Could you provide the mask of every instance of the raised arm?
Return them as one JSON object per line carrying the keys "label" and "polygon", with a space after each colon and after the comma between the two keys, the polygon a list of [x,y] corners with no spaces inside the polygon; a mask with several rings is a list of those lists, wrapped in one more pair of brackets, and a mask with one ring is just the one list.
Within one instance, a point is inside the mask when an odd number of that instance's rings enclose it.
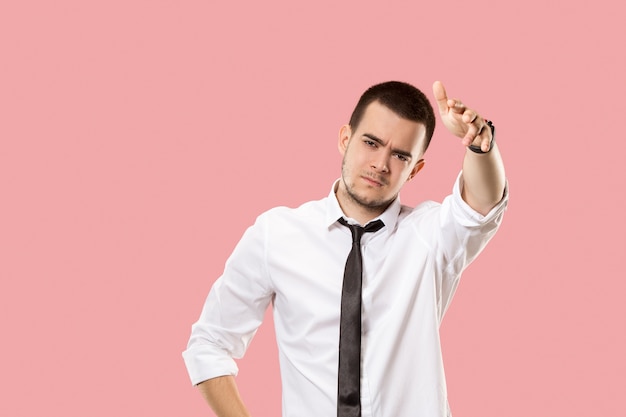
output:
{"label": "raised arm", "polygon": [[492,132],[485,119],[474,110],[467,107],[458,99],[448,99],[443,83],[436,81],[433,85],[433,91],[443,123],[450,132],[461,139],[461,143],[467,147],[471,145],[478,147],[485,153],[477,153],[467,148],[463,164],[463,182],[462,197],[468,205],[481,214],[485,215],[502,199],[505,186],[505,175],[504,166],[496,142],[492,140]]}

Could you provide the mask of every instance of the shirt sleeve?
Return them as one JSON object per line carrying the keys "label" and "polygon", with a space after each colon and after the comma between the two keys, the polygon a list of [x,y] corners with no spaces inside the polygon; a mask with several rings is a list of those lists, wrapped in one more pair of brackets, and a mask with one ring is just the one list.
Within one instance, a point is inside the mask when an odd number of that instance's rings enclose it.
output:
{"label": "shirt sleeve", "polygon": [[191,381],[194,385],[212,378],[225,375],[237,375],[238,369],[234,360],[243,356],[262,321],[265,312],[273,296],[265,260],[266,237],[267,229],[264,218],[260,216],[256,223],[247,230],[226,263],[223,274],[214,284],[205,302],[199,319],[193,326],[187,349],[182,353]]}
{"label": "shirt sleeve", "polygon": [[455,292],[462,272],[480,253],[494,236],[502,221],[504,213],[508,203],[509,194],[507,182],[501,201],[487,214],[483,215],[471,208],[463,199],[461,195],[461,190],[463,186],[463,178],[461,172],[454,185],[452,194],[445,198],[440,207],[437,244],[439,249],[441,267],[443,274],[438,285],[438,296],[440,304],[440,313],[442,318]]}

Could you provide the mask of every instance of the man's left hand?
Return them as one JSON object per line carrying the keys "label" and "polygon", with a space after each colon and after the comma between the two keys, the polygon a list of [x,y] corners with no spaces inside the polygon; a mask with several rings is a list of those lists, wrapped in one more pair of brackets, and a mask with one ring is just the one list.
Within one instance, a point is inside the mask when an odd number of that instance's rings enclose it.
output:
{"label": "man's left hand", "polygon": [[484,152],[489,151],[492,138],[492,134],[491,130],[484,119],[475,111],[465,106],[459,99],[448,99],[444,86],[440,81],[436,81],[433,85],[433,92],[438,105],[441,118],[445,126],[451,133],[460,138],[463,145],[467,146],[471,145],[480,146]]}

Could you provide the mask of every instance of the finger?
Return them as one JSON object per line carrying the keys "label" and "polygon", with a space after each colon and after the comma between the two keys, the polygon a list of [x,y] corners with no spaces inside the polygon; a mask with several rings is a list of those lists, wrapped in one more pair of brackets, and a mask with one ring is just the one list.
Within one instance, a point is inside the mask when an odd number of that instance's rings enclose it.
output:
{"label": "finger", "polygon": [[[480,126],[476,125],[476,133],[471,141],[467,146],[471,145],[478,146],[485,152],[489,151],[492,141],[492,134],[491,130],[482,119]],[[464,138],[464,140],[468,138]]]}
{"label": "finger", "polygon": [[[473,112],[473,114],[469,116],[473,117],[472,121],[468,123],[468,129],[466,134],[463,139],[463,143],[468,147],[471,143],[479,147],[482,142],[483,136],[485,132],[485,123],[483,119]],[[466,115],[464,113],[464,118]]]}
{"label": "finger", "polygon": [[485,122],[483,118],[475,111],[471,109],[466,109],[462,115],[461,119],[465,123],[469,125],[473,125],[476,129],[470,129],[471,126],[468,126],[468,132],[475,132],[475,136],[480,135],[484,128]]}
{"label": "finger", "polygon": [[482,142],[481,144],[481,148],[484,152],[488,152],[490,149],[493,143],[493,133],[490,127],[485,123],[483,129],[481,133]]}
{"label": "finger", "polygon": [[481,125],[477,125],[477,130],[478,128],[477,135],[478,136],[479,136],[483,134],[485,125],[484,123],[479,124]]}
{"label": "finger", "polygon": [[478,114],[473,110],[469,109],[466,109],[463,114],[462,116],[462,120],[466,123],[472,123],[476,122],[478,118]]}
{"label": "finger", "polygon": [[478,146],[477,139],[480,135],[480,131],[479,127],[475,124],[468,124],[468,128],[467,132],[464,137],[463,136],[462,143],[466,146],[470,146],[468,145],[474,144]]}
{"label": "finger", "polygon": [[456,99],[448,99],[447,102],[449,108],[454,112],[462,115],[468,110],[467,108],[460,100]]}
{"label": "finger", "polygon": [[433,93],[438,105],[439,110],[441,114],[447,114],[449,110],[448,100],[446,91],[444,85],[439,81],[435,81],[433,84]]}
{"label": "finger", "polygon": [[484,137],[485,135],[480,134],[482,135],[477,136],[473,142],[470,144],[478,147],[484,152],[488,151],[490,147],[491,141],[488,137]]}

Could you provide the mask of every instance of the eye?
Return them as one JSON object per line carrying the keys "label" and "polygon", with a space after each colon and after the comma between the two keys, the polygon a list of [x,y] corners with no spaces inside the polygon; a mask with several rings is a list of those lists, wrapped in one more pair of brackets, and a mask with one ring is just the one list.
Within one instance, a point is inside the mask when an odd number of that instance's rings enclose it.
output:
{"label": "eye", "polygon": [[396,158],[403,162],[408,162],[409,158],[407,156],[400,154],[395,154]]}
{"label": "eye", "polygon": [[378,144],[374,141],[367,139],[366,139],[363,141],[367,146],[372,147],[376,147],[377,145]]}

